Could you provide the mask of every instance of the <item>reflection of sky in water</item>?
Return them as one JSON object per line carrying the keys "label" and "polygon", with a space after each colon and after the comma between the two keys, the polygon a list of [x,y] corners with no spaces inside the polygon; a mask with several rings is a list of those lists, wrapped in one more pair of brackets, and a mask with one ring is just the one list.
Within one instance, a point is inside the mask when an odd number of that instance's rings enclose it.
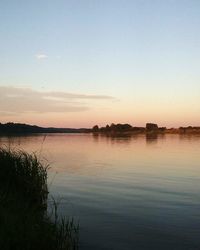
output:
{"label": "reflection of sky in water", "polygon": [[49,174],[50,189],[53,195],[61,198],[60,213],[72,215],[79,219],[81,227],[81,243],[82,249],[118,249],[122,250],[131,249],[199,249],[200,242],[199,238],[200,226],[200,192],[200,136],[190,136],[168,135],[146,137],[142,135],[121,137],[97,136],[78,134],[41,136],[14,137],[8,138],[0,137],[0,144],[18,145],[30,152],[36,151],[43,160],[47,159],[51,166]]}

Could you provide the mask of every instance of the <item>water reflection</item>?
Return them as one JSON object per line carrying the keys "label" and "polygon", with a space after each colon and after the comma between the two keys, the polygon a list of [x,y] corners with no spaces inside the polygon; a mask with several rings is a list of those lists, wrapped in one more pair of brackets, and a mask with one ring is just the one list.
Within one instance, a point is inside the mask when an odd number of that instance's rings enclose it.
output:
{"label": "water reflection", "polygon": [[144,139],[145,137],[146,141],[146,144],[156,144],[158,140],[164,140],[166,135],[161,133],[149,133],[145,134],[123,133],[93,133],[92,135],[95,142],[99,142],[100,140],[109,141],[113,143],[131,143],[132,140]]}
{"label": "water reflection", "polygon": [[117,143],[129,143],[133,140],[136,140],[137,138],[144,137],[144,135],[142,134],[125,133],[94,133],[92,134],[94,141],[96,141],[97,142],[103,140],[101,141],[111,142],[112,144]]}
{"label": "water reflection", "polygon": [[147,145],[151,144],[155,144],[158,142],[158,138],[160,140],[165,140],[166,135],[165,134],[161,134],[160,132],[160,134],[156,133],[147,133],[146,136],[146,143]]}
{"label": "water reflection", "polygon": [[146,143],[149,144],[156,143],[158,139],[158,134],[156,133],[152,133],[150,134],[146,134]]}
{"label": "water reflection", "polygon": [[179,134],[179,140],[183,141],[187,140],[188,141],[194,142],[195,141],[199,141],[200,139],[200,134]]}
{"label": "water reflection", "polygon": [[200,147],[200,136],[170,135],[136,135],[116,136],[81,134],[52,134],[46,136],[44,142],[44,136],[9,137],[0,137],[0,144],[8,144],[22,148],[30,152],[35,151],[40,152],[42,143],[42,157],[46,157],[51,164],[50,180],[57,173],[50,187],[51,193],[55,196],[63,197],[59,212],[72,215],[79,219],[81,227],[81,250],[92,249],[138,250],[161,249],[192,250],[199,249],[200,243],[199,235],[200,229],[200,213],[199,209],[200,203],[200,167],[199,163]]}

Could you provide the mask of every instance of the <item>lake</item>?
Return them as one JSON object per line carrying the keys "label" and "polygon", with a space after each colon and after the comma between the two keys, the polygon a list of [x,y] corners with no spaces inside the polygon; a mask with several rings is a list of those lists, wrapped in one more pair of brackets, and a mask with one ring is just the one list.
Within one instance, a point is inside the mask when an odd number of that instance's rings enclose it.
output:
{"label": "lake", "polygon": [[12,147],[24,149],[29,152],[36,152],[42,161],[50,164],[49,176],[48,181],[51,194],[59,203],[59,214],[73,216],[80,224],[80,250],[87,250],[158,250],[200,250],[200,136],[190,135],[170,135],[150,136],[140,135],[121,137],[113,137],[88,134],[49,134],[47,135],[40,135],[0,137],[0,145],[11,145]]}

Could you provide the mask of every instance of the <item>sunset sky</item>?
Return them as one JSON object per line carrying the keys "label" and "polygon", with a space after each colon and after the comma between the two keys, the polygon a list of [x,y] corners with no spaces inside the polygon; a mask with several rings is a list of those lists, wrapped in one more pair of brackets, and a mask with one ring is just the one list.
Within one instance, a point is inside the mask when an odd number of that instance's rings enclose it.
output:
{"label": "sunset sky", "polygon": [[128,123],[138,126],[144,126],[146,122],[155,122],[161,126],[174,127],[200,124],[200,0],[48,0],[36,0],[32,1],[22,0],[0,0],[0,122],[20,122],[45,126],[68,127],[90,127],[96,124],[103,125],[113,123]]}

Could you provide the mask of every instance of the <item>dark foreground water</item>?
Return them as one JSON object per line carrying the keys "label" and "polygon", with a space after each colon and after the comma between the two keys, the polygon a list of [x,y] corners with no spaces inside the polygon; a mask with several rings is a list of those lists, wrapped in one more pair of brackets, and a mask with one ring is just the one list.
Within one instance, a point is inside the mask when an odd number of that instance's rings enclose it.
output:
{"label": "dark foreground water", "polygon": [[142,135],[133,137],[115,137],[95,136],[88,134],[52,134],[48,135],[12,137],[0,137],[0,145],[11,145],[31,152],[36,151],[43,161],[47,160],[51,165],[49,175],[49,182],[51,194],[60,202],[59,213],[72,216],[80,222],[80,250],[87,250],[144,250],[200,250],[200,136],[185,136],[173,135],[146,137]]}

